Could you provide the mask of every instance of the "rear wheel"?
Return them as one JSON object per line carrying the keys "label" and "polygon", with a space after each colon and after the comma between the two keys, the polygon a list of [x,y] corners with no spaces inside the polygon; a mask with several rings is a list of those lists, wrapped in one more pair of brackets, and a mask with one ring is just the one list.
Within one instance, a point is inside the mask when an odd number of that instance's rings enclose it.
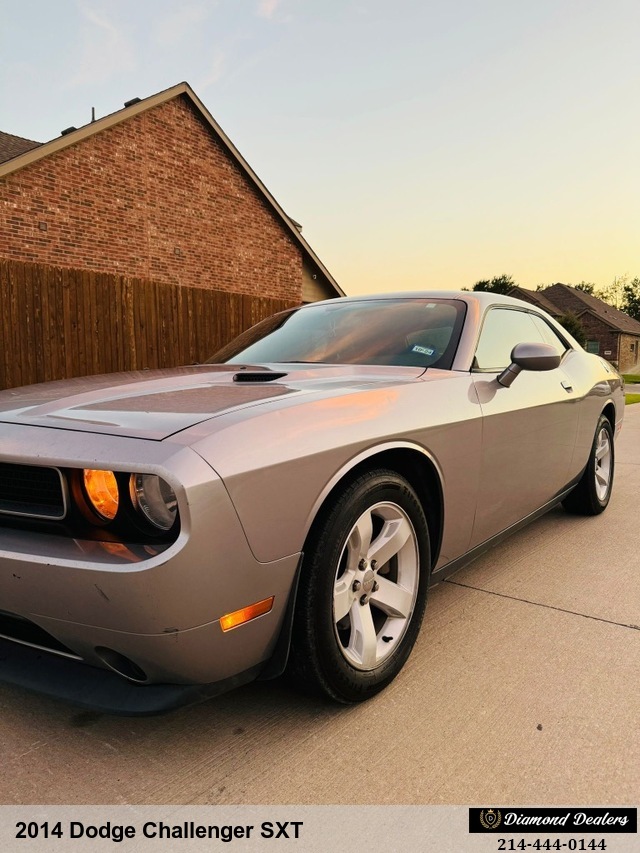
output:
{"label": "rear wheel", "polygon": [[563,501],[563,506],[570,512],[585,515],[596,515],[604,511],[608,504],[610,498],[614,472],[614,449],[613,430],[610,422],[607,417],[601,415],[598,422],[587,466],[580,480],[574,489]]}
{"label": "rear wheel", "polygon": [[361,702],[382,690],[401,670],[417,638],[426,602],[430,560],[428,529],[423,510],[413,489],[406,480],[390,470],[380,469],[362,475],[340,493],[327,513],[321,517],[310,538],[303,563],[294,628],[290,671],[306,686],[343,703]]}

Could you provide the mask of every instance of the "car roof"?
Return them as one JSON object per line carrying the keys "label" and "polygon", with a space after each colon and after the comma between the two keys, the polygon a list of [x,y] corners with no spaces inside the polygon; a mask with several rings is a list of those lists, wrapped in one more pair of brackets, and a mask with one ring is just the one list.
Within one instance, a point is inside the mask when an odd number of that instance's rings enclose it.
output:
{"label": "car roof", "polygon": [[[531,306],[519,299],[491,292],[477,291],[426,290],[424,291],[405,291],[357,295],[339,298],[340,302],[380,301],[385,300],[410,299],[455,299],[476,304],[483,308],[489,305],[503,304],[521,308],[531,308]],[[324,301],[309,304],[303,307],[308,308],[336,300],[322,300]]]}

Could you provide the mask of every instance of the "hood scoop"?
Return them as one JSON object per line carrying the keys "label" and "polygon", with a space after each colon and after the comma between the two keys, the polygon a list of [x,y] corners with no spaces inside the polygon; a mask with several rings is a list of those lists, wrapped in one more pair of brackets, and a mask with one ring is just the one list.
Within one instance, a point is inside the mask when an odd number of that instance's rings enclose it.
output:
{"label": "hood scoop", "polygon": [[287,373],[267,371],[247,371],[245,372],[234,374],[233,380],[234,382],[255,383],[260,383],[271,382],[286,377]]}

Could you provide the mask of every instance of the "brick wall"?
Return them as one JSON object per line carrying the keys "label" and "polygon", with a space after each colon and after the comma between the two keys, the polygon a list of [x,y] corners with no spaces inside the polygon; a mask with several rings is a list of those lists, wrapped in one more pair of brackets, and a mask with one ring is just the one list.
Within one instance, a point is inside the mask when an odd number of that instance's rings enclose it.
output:
{"label": "brick wall", "polygon": [[627,334],[620,334],[619,349],[618,368],[621,373],[630,373],[637,374],[640,370],[640,337]]}
{"label": "brick wall", "polygon": [[[578,318],[585,332],[587,340],[598,340],[600,345],[599,354],[606,358],[608,361],[617,362],[619,357],[618,348],[618,341],[621,334],[591,314],[586,313],[579,316]],[[606,355],[605,352],[611,353]]]}
{"label": "brick wall", "polygon": [[300,302],[302,282],[302,253],[234,161],[232,161],[184,96],[180,96],[30,165],[0,180],[0,257],[126,275],[171,284],[181,284]]}
{"label": "brick wall", "polygon": [[[609,325],[598,318],[595,314],[585,311],[585,303],[577,296],[573,295],[571,291],[559,285],[551,286],[545,294],[562,313],[572,314],[576,316],[584,329],[587,340],[597,340],[600,345],[599,354],[612,362],[618,362],[618,340],[620,333]],[[605,351],[610,351],[608,355],[604,355]]]}

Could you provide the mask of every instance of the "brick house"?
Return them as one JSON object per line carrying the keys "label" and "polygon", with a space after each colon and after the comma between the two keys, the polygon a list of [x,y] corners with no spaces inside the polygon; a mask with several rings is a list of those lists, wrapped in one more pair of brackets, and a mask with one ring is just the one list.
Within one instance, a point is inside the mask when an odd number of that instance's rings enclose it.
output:
{"label": "brick house", "polygon": [[133,99],[121,110],[77,129],[69,128],[56,139],[43,144],[0,132],[0,258],[98,272],[122,274],[150,281],[211,289],[299,303],[344,295],[341,289],[301,234],[300,227],[282,209],[188,85],[183,83],[143,100]]}
{"label": "brick house", "polygon": [[557,318],[568,313],[574,315],[582,325],[587,339],[586,344],[587,351],[598,354],[610,361],[623,373],[637,373],[640,369],[640,322],[594,296],[562,283],[558,283],[535,292],[516,287],[509,291],[511,295],[538,306]]}

